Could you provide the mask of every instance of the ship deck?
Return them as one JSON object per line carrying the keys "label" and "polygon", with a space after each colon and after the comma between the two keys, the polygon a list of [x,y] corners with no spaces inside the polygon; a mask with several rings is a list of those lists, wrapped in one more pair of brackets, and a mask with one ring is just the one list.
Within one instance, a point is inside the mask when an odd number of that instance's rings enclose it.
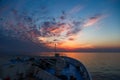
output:
{"label": "ship deck", "polygon": [[5,67],[2,67],[2,69],[3,69],[1,74],[4,76],[0,76],[1,77],[4,79],[5,77],[9,75],[9,78],[10,76],[12,80],[16,79],[16,80],[20,80],[18,79],[17,79],[18,77],[19,79],[20,75],[24,78],[21,80],[26,80],[30,75],[34,76],[30,78],[33,80],[41,80],[39,79],[44,80],[92,80],[90,75],[88,71],[84,65],[80,62],[72,58],[64,56],[51,56],[53,57],[45,56],[39,56],[37,57],[16,57],[12,59],[9,60],[8,63],[1,65]]}

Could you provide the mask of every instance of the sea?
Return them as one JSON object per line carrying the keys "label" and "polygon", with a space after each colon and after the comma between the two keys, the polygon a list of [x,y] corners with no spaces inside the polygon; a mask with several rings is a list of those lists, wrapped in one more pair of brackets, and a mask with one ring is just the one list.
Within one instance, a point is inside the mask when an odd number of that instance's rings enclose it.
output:
{"label": "sea", "polygon": [[[97,52],[56,52],[62,56],[67,56],[78,60],[84,64],[91,75],[93,80],[120,80],[120,53],[108,53],[104,52],[106,53],[102,52],[103,53]],[[55,53],[53,52],[43,52],[41,53],[35,53],[30,56],[54,56]],[[0,62],[4,62],[1,60],[5,59],[3,56],[0,56],[1,59],[0,59],[1,61]],[[10,57],[8,56],[5,58],[11,58],[11,55]],[[17,56],[19,56],[18,54]]]}
{"label": "sea", "polygon": [[[105,53],[107,52],[103,53],[104,52],[100,53],[98,52],[92,53],[86,52],[88,53],[84,52],[57,52],[62,56],[66,56],[77,59],[78,60],[84,64],[90,73],[92,77],[93,80],[120,80],[120,53]],[[55,53],[51,53],[45,52],[47,53],[39,53],[36,55],[40,56],[38,55],[43,56],[53,56],[54,54]]]}

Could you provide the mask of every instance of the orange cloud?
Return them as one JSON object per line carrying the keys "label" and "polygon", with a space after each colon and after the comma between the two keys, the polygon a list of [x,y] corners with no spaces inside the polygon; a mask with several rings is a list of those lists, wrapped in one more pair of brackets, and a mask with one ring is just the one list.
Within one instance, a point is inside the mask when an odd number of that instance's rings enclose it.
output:
{"label": "orange cloud", "polygon": [[44,37],[38,37],[38,41],[39,40],[43,42],[46,42],[47,39]]}
{"label": "orange cloud", "polygon": [[[94,48],[92,45],[88,44],[84,44],[78,43],[74,41],[70,41],[66,40],[67,41],[60,42],[57,44],[57,48],[60,49],[73,50],[78,49],[82,48],[80,49],[89,48]],[[52,45],[50,45],[48,46],[54,47],[53,43]]]}
{"label": "orange cloud", "polygon": [[69,29],[70,26],[67,24],[62,24],[64,25],[57,26],[53,29],[50,30],[51,32],[55,34],[59,33],[59,34]]}

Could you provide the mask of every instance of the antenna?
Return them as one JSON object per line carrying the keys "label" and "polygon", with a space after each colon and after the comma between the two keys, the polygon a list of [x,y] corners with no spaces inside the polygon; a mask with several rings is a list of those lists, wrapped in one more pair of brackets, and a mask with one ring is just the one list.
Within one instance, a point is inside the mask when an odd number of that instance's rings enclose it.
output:
{"label": "antenna", "polygon": [[55,44],[55,54],[56,52],[56,42]]}
{"label": "antenna", "polygon": [[58,57],[59,57],[59,53],[57,53],[56,46],[56,42],[55,44],[55,56]]}
{"label": "antenna", "polygon": [[54,42],[55,48],[54,46],[55,50],[54,53],[55,51],[55,56],[59,56],[59,54],[57,52],[57,42],[56,44],[57,40],[55,37],[55,34],[54,36]]}
{"label": "antenna", "polygon": [[54,51],[56,55],[56,42],[55,33],[54,35]]}

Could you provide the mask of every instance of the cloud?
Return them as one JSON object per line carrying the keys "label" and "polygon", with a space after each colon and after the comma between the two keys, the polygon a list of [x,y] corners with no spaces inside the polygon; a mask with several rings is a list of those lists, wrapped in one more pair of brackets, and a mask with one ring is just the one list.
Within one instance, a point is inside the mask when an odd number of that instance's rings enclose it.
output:
{"label": "cloud", "polygon": [[73,7],[69,12],[69,14],[71,14],[79,12],[83,7],[81,5],[77,5]]}
{"label": "cloud", "polygon": [[92,26],[93,25],[100,21],[103,17],[103,15],[99,14],[91,17],[85,22],[83,26],[86,27]]}
{"label": "cloud", "polygon": [[74,41],[75,39],[72,37],[69,38],[70,41]]}
{"label": "cloud", "polygon": [[6,53],[11,54],[27,54],[28,53],[29,54],[33,52],[37,52],[49,50],[47,47],[46,48],[44,44],[39,44],[41,45],[37,44],[36,44],[31,41],[22,41],[18,39],[9,37],[7,35],[7,37],[1,34],[0,35],[0,50],[1,48],[0,52],[1,54],[5,54],[3,53],[8,54]]}
{"label": "cloud", "polygon": [[58,37],[60,42],[62,39],[67,37],[73,34],[76,34],[79,30],[77,26],[81,25],[80,24],[79,22],[71,21],[70,23],[61,21],[62,20],[58,21],[53,20],[47,21],[49,20],[43,20],[45,21],[38,23],[40,24],[35,24],[37,23],[33,22],[37,20],[32,17],[34,16],[30,16],[26,14],[18,12],[18,11],[14,9],[10,12],[12,12],[12,14],[9,14],[10,18],[0,22],[2,33],[3,34],[7,36],[16,38],[24,41],[26,40],[30,40],[36,43],[45,43],[45,40],[41,40],[42,37],[46,38],[46,43],[49,42],[54,42],[54,38],[52,37],[57,37],[58,40]]}
{"label": "cloud", "polygon": [[59,46],[60,49],[71,50],[83,49],[90,48],[88,49],[92,48],[90,49],[94,48],[94,46],[90,44],[86,43],[88,44],[84,43],[76,43],[73,41],[70,40],[66,41],[60,42],[56,45],[60,45]]}
{"label": "cloud", "polygon": [[72,22],[68,24],[69,23],[61,22],[44,22],[40,29],[41,37],[44,37],[52,39],[52,37],[54,37],[52,41],[53,43],[54,39],[55,38],[59,39],[56,41],[60,41],[64,40],[64,39],[69,37],[70,36],[77,34],[80,30],[79,27],[80,29],[79,25],[80,27],[80,23],[76,22]]}
{"label": "cloud", "polygon": [[[11,18],[0,23],[2,27],[1,28],[3,34],[10,37],[14,37],[15,38],[23,41],[27,41],[28,40],[38,44],[42,44],[42,45],[44,44],[46,46],[51,46],[52,43],[52,46],[54,42],[61,43],[59,42],[63,42],[67,40],[69,41],[73,41],[77,38],[76,35],[81,32],[81,29],[82,31],[84,27],[90,26],[94,24],[99,21],[102,17],[102,15],[96,15],[92,17],[90,17],[88,21],[86,23],[83,21],[78,20],[80,19],[76,19],[69,17],[69,18],[65,16],[65,20],[53,17],[49,18],[49,20],[47,19],[43,20],[39,19],[39,23],[36,24],[36,18],[33,17],[35,16],[31,16],[27,14],[21,13],[18,12],[20,11],[14,10],[10,11],[14,14],[9,15],[12,16]],[[65,12],[62,12],[62,16],[63,14],[65,15]],[[68,19],[71,18],[71,20]]]}
{"label": "cloud", "polygon": [[[71,42],[76,40],[76,35],[80,35],[77,33],[80,33],[83,29],[85,27],[90,26],[98,22],[104,16],[100,15],[96,15],[89,18],[86,22],[82,21],[79,19],[74,18],[66,15],[70,14],[68,15],[79,12],[80,11],[82,7],[79,4],[72,9],[71,10],[68,14],[64,11],[62,11],[62,14],[56,17],[52,17],[48,16],[47,15],[43,17],[43,14],[40,14],[36,19],[36,15],[31,15],[24,12],[24,13],[17,11],[19,10],[13,9],[11,10],[11,14],[7,14],[11,17],[8,18],[10,19],[4,18],[4,20],[1,20],[0,24],[1,28],[0,26],[1,33],[5,36],[14,38],[18,39],[22,41],[30,41],[43,46],[51,46],[52,43],[52,46],[54,42],[59,43],[63,43],[61,42],[67,41]],[[70,43],[66,44],[67,45]]]}

